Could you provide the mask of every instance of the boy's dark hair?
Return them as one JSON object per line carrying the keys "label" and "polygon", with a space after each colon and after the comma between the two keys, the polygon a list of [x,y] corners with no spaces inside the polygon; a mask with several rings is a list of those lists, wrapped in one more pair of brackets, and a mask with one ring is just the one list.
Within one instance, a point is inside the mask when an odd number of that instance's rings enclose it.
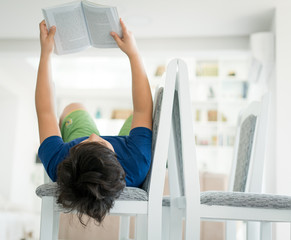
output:
{"label": "boy's dark hair", "polygon": [[57,172],[58,194],[57,202],[71,211],[76,210],[80,221],[83,225],[87,225],[82,220],[83,213],[93,218],[100,224],[106,215],[113,206],[115,199],[119,197],[125,186],[125,173],[122,167],[118,161],[115,153],[105,146],[97,142],[89,142],[87,143],[81,143],[70,149],[70,153],[68,157],[58,165]]}

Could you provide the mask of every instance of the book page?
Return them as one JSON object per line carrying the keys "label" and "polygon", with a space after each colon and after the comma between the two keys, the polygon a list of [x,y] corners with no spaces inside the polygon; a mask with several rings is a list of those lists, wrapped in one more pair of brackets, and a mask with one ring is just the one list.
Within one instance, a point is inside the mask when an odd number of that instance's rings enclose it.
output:
{"label": "book page", "polygon": [[117,32],[121,36],[122,31],[120,26],[119,19],[116,8],[97,5],[91,4],[87,2],[82,2],[85,17],[92,46],[102,48],[114,48],[118,47],[115,41],[110,34],[111,31]]}
{"label": "book page", "polygon": [[55,43],[55,49],[57,54],[63,54],[76,52],[84,49],[90,46],[90,42],[89,38],[86,24],[80,2],[76,3],[72,3],[58,7],[51,8],[42,10],[49,28],[54,25],[56,26]]}

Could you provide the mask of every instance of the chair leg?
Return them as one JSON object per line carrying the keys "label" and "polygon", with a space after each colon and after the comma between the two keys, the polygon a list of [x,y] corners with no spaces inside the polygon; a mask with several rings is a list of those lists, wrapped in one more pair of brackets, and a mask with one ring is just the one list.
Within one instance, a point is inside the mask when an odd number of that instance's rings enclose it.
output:
{"label": "chair leg", "polygon": [[177,240],[182,239],[182,222],[183,218],[182,214],[182,210],[178,209],[174,207],[171,207],[170,214],[171,214],[170,217],[170,240]]}
{"label": "chair leg", "polygon": [[[187,209],[184,210],[186,210],[184,216],[185,214],[185,228],[184,239],[187,240],[200,240],[200,216],[197,214],[193,214],[189,210],[187,214]],[[194,210],[193,212],[195,212]],[[182,233],[182,230],[181,231]]]}
{"label": "chair leg", "polygon": [[259,240],[260,238],[260,223],[258,222],[248,222],[246,223],[247,225],[247,240]]}
{"label": "chair leg", "polygon": [[226,240],[231,240],[236,239],[236,222],[234,221],[226,221],[225,224],[225,236]]}
{"label": "chair leg", "polygon": [[58,238],[59,223],[59,219],[60,213],[56,211],[54,211],[55,202],[55,198],[51,197],[44,197],[42,198],[41,217],[40,238],[40,240],[57,240]]}
{"label": "chair leg", "polygon": [[147,215],[138,215],[136,216],[135,229],[135,234],[136,240],[147,240],[148,238],[148,222]]}
{"label": "chair leg", "polygon": [[270,222],[262,222],[261,225],[261,236],[260,240],[271,240],[272,238],[272,223]]}
{"label": "chair leg", "polygon": [[130,216],[121,216],[120,219],[119,237],[119,240],[125,240],[129,239],[129,234],[130,220]]}
{"label": "chair leg", "polygon": [[170,226],[170,207],[163,207],[162,210],[162,240],[169,240]]}

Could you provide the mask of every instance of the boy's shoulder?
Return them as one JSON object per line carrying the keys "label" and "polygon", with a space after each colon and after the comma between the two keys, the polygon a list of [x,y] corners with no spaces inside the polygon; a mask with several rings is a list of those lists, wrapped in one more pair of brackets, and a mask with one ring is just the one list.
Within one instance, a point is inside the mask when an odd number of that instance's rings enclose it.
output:
{"label": "boy's shoulder", "polygon": [[138,135],[136,136],[142,135],[142,136],[146,135],[148,136],[152,136],[152,130],[148,128],[144,127],[137,127],[135,128],[134,128],[130,131],[129,136],[133,136]]}

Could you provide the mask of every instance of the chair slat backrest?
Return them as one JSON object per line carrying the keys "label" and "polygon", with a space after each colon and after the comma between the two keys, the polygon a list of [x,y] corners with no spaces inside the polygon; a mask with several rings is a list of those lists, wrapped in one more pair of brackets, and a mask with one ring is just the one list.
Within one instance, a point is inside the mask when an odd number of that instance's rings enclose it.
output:
{"label": "chair slat backrest", "polygon": [[[233,164],[230,177],[229,191],[235,191],[242,192],[255,191],[260,192],[261,190],[265,148],[266,143],[265,141],[267,121],[268,121],[268,107],[269,97],[267,93],[263,98],[261,102],[252,102],[246,108],[242,110],[239,117],[237,126],[238,126],[234,153]],[[252,180],[254,175],[256,173],[256,183]],[[253,184],[260,187],[253,188]]]}
{"label": "chair slat backrest", "polygon": [[188,213],[197,211],[200,204],[200,193],[199,174],[197,160],[195,138],[194,123],[192,109],[192,105],[190,93],[190,86],[187,66],[185,62],[180,59],[178,63],[179,68],[178,77],[176,83],[176,89],[178,94],[180,115],[181,127],[181,135],[183,162],[184,184],[184,190],[186,199],[191,199],[192,203],[191,204],[187,203],[187,209]]}
{"label": "chair slat backrest", "polygon": [[265,163],[266,153],[267,139],[269,127],[268,128],[269,122],[270,107],[271,97],[271,93],[267,93],[262,96],[260,110],[260,114],[258,119],[257,128],[255,136],[255,145],[251,159],[251,163],[246,185],[246,192],[262,192],[264,167]]}
{"label": "chair slat backrest", "polygon": [[233,188],[233,191],[243,192],[245,191],[249,168],[253,146],[256,126],[257,116],[253,115],[249,115],[243,122],[240,126],[240,132],[238,148],[237,163],[236,162],[235,176]]}
{"label": "chair slat backrest", "polygon": [[[161,113],[161,109],[163,97],[164,88],[163,86],[159,86],[156,90],[154,100],[153,120],[152,135],[152,155],[154,154],[155,150],[156,142],[157,138],[157,134],[159,126],[160,115]],[[149,185],[151,177],[151,171],[153,162],[153,158],[152,157],[151,165],[149,171],[145,180],[141,188],[147,192],[149,191]]]}
{"label": "chair slat backrest", "polygon": [[178,180],[179,187],[179,191],[181,196],[185,196],[184,181],[184,170],[183,161],[182,150],[181,129],[180,115],[179,100],[179,94],[177,90],[175,90],[172,118],[172,126],[174,145],[175,151],[172,152],[176,155],[174,157],[176,160],[176,164]]}
{"label": "chair slat backrest", "polygon": [[[190,90],[187,66],[182,60],[178,60],[178,70],[176,82],[175,87],[175,91],[173,108],[172,117],[172,140],[173,144],[169,147],[174,149],[173,153],[175,155],[173,159],[176,163],[177,175],[180,188],[180,192],[181,196],[194,193],[198,196],[200,195],[199,178],[198,173],[196,151],[194,128],[194,123],[192,111],[192,106],[190,94]],[[173,149],[169,149],[170,152]]]}
{"label": "chair slat backrest", "polygon": [[162,202],[162,196],[164,185],[164,181],[169,140],[170,136],[171,117],[172,105],[173,107],[174,87],[177,69],[177,60],[175,59],[168,64],[167,69],[162,81],[155,95],[154,107],[153,120],[153,130],[152,153],[152,159],[151,166],[145,181],[141,188],[148,192],[149,197],[149,201],[153,201]]}
{"label": "chair slat backrest", "polygon": [[[186,219],[185,232],[186,239],[193,239],[193,236],[199,236],[200,226],[200,218],[199,214],[200,200],[200,191],[199,178],[197,164],[195,140],[193,115],[192,112],[192,107],[187,66],[182,60],[178,60],[178,70],[175,87],[174,104],[173,104],[171,133],[169,149],[169,166],[168,164],[169,172],[170,197],[171,205],[174,209],[178,199],[179,203],[185,204],[185,215]],[[174,205],[172,201],[176,202]]]}
{"label": "chair slat backrest", "polygon": [[150,223],[148,231],[152,232],[156,235],[155,239],[161,239],[162,219],[162,202],[164,185],[165,181],[166,167],[167,156],[169,147],[170,132],[171,126],[171,116],[173,104],[175,82],[177,71],[177,60],[175,59],[168,64],[163,84],[164,86],[162,92],[158,93],[158,99],[154,110],[153,143],[152,159],[151,166],[143,187],[148,193],[148,202],[147,206],[148,214],[147,223]]}

